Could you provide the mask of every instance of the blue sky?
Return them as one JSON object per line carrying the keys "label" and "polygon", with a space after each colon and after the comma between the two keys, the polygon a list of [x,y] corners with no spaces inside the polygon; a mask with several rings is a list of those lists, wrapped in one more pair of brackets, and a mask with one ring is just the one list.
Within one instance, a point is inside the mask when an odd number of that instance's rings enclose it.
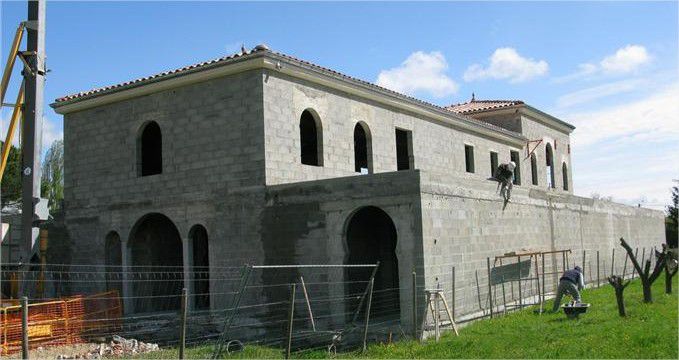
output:
{"label": "blue sky", "polygon": [[[248,49],[262,42],[279,51],[442,105],[467,101],[473,91],[479,99],[503,98],[520,99],[579,127],[573,136],[573,168],[575,193],[586,196],[596,193],[624,202],[658,208],[669,201],[672,179],[679,179],[679,139],[678,2],[557,2],[312,3],[160,2],[76,2],[50,1],[47,8],[47,54],[50,71],[45,94],[47,102],[66,94],[124,81],[236,52],[243,43]],[[1,5],[2,63],[18,22],[25,18],[26,2],[3,1]],[[47,124],[44,136],[49,141],[61,137],[62,119],[49,108],[45,112]],[[3,135],[7,125],[8,110],[3,110]]]}

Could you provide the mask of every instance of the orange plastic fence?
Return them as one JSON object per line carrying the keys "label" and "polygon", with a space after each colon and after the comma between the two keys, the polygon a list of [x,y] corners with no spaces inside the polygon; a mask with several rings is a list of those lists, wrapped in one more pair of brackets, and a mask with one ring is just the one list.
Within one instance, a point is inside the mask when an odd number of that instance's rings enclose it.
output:
{"label": "orange plastic fence", "polygon": [[[87,337],[107,334],[119,330],[121,326],[122,308],[120,298],[117,290],[88,296],[76,296],[53,301],[28,304],[28,335],[30,348],[35,348],[41,346],[63,345],[84,342]],[[21,318],[21,306],[0,307],[0,354],[7,354],[21,350],[22,333]]]}

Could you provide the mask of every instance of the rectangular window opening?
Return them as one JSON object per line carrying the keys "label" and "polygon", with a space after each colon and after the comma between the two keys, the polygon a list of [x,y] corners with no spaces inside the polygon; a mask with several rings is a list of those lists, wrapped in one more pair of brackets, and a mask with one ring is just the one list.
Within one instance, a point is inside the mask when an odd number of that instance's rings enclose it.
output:
{"label": "rectangular window opening", "polygon": [[406,170],[410,170],[414,168],[413,159],[412,131],[405,130],[399,129],[395,129],[396,144],[397,166],[397,171]]}
{"label": "rectangular window opening", "polygon": [[493,177],[494,177],[498,167],[498,153],[496,152],[491,151],[490,154],[490,176]]}
{"label": "rectangular window opening", "polygon": [[535,155],[533,154],[531,157],[531,170],[532,184],[537,186],[538,184],[538,178],[537,163]]}
{"label": "rectangular window opening", "polygon": [[510,155],[511,161],[513,161],[516,165],[516,167],[514,171],[514,179],[513,184],[516,185],[521,185],[521,171],[520,160],[520,156],[518,151],[510,151]]}
{"label": "rectangular window opening", "polygon": [[474,173],[475,172],[474,165],[474,147],[470,145],[465,145],[465,156],[466,172],[470,173]]}

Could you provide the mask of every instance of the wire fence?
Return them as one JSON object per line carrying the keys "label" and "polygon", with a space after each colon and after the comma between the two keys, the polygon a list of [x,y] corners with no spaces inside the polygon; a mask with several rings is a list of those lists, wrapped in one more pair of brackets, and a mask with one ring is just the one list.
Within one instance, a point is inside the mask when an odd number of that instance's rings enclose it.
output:
{"label": "wire fence", "polygon": [[[452,328],[443,320],[442,311],[424,294],[434,288],[441,292],[454,323],[461,324],[480,319],[500,316],[532,305],[539,312],[554,294],[560,276],[564,270],[579,264],[589,288],[607,284],[606,278],[612,274],[631,278],[639,276],[622,250],[604,254],[598,251],[566,251],[503,255],[474,263],[479,266],[442,266],[435,271],[435,280],[423,272],[394,279],[376,264],[350,265],[310,265],[210,267],[126,266],[71,264],[4,264],[0,276],[4,293],[13,297],[4,299],[0,312],[0,353],[4,355],[20,353],[26,336],[29,348],[64,346],[64,353],[70,356],[68,346],[76,344],[98,344],[118,337],[168,347],[208,346],[213,356],[217,357],[255,345],[280,349],[282,356],[317,350],[333,352],[359,349],[367,343],[396,341],[400,339],[429,337],[435,328]],[[654,248],[636,249],[642,264],[647,259],[655,260]],[[18,293],[27,298],[26,326],[22,324],[23,311]]]}

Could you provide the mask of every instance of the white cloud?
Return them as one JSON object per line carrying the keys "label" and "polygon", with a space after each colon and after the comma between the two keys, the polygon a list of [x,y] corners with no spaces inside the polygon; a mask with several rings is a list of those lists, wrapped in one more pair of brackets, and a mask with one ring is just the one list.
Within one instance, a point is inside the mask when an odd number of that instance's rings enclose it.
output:
{"label": "white cloud", "polygon": [[593,112],[569,115],[565,118],[577,127],[572,137],[574,143],[583,146],[590,145],[600,141],[635,136],[642,136],[648,139],[679,139],[679,122],[676,117],[679,112],[679,82],[668,87],[644,99]]}
{"label": "white cloud", "polygon": [[648,53],[645,47],[638,45],[628,45],[619,49],[613,54],[604,58],[600,63],[600,67],[604,72],[613,73],[628,73],[633,71],[640,67],[640,66],[649,62],[651,58]]}
{"label": "white cloud", "polygon": [[[58,124],[43,116],[42,145],[43,152],[47,150],[51,144],[55,141],[63,138],[63,128]],[[0,139],[4,142],[9,126],[11,115],[9,113],[2,121],[0,128],[2,139]],[[20,135],[21,133],[20,124],[17,124],[12,141],[13,145],[18,147],[20,144]]]}
{"label": "white cloud", "polygon": [[562,83],[574,80],[586,78],[597,74],[614,75],[628,74],[636,71],[644,65],[650,62],[652,58],[645,47],[640,45],[629,45],[620,48],[614,53],[605,57],[597,63],[585,63],[578,65],[578,70],[571,74],[565,76],[554,78],[554,82],[558,83]]}
{"label": "white cloud", "polygon": [[54,141],[58,140],[63,139],[63,128],[57,124],[46,117],[43,117],[42,144],[43,152],[47,150]]}
{"label": "white cloud", "polygon": [[576,194],[587,196],[595,192],[605,196],[613,196],[615,201],[633,205],[640,203],[644,206],[660,209],[669,202],[672,179],[679,178],[679,123],[675,120],[679,112],[679,82],[642,99],[598,111],[562,116],[577,127],[572,136],[573,171]]}
{"label": "white cloud", "polygon": [[[9,111],[5,114],[3,114],[2,121],[0,128],[0,132],[1,141],[4,142],[7,134],[10,123],[11,117],[11,111]],[[19,146],[20,123],[19,121],[13,135],[12,144],[15,146]]]}
{"label": "white cloud", "polygon": [[479,64],[475,64],[468,67],[463,76],[464,80],[468,82],[477,80],[492,79],[505,79],[512,83],[517,83],[526,81],[547,74],[549,69],[548,63],[543,60],[536,61],[534,59],[522,57],[514,48],[497,48],[489,59],[489,65],[485,68]]}
{"label": "white cloud", "polygon": [[448,67],[445,57],[439,52],[435,51],[428,53],[418,51],[411,54],[400,66],[390,69],[381,71],[378,76],[376,83],[379,85],[397,92],[413,95],[414,93],[421,92],[429,93],[435,97],[445,97],[456,93],[459,87],[457,83],[446,74]]}
{"label": "white cloud", "polygon": [[644,82],[643,79],[633,79],[609,83],[573,92],[560,96],[557,100],[557,107],[569,107],[580,104],[585,103],[609,96],[632,91],[637,90],[642,83]]}

